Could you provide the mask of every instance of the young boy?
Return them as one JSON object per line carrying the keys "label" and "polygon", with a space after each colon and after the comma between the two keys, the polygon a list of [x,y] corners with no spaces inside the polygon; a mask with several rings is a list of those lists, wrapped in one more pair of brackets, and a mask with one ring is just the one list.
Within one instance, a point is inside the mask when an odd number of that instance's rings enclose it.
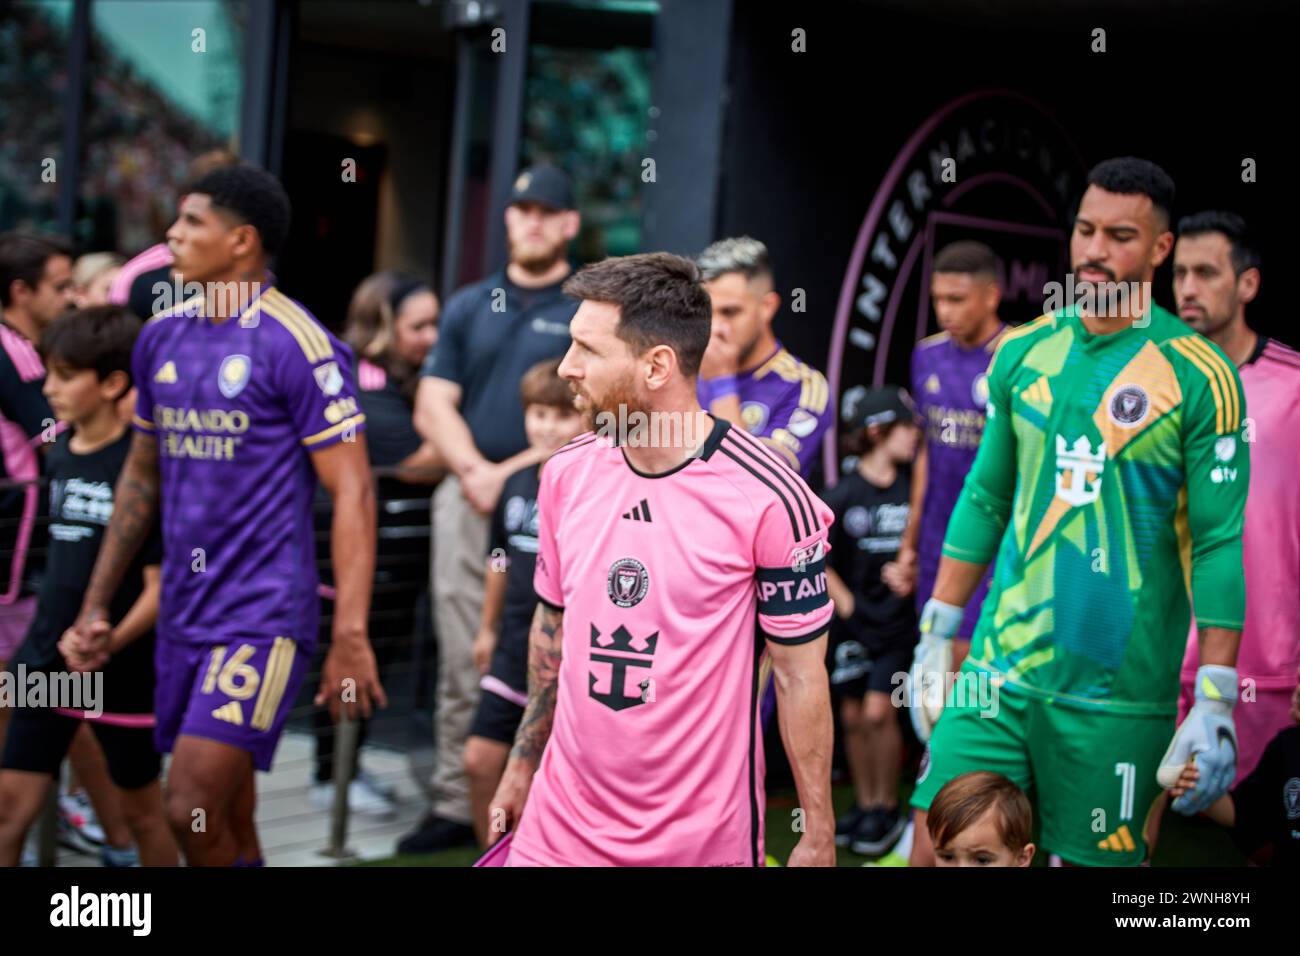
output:
{"label": "young boy", "polygon": [[[474,659],[482,675],[480,700],[466,745],[464,761],[469,780],[473,825],[481,845],[485,845],[490,826],[488,806],[503,773],[527,699],[527,664],[530,627],[538,601],[532,585],[538,545],[537,498],[542,464],[519,469],[506,480],[491,522],[481,624],[473,646]],[[521,381],[525,430],[530,446],[551,454],[582,432],[582,422],[568,384],[558,375],[559,359],[542,361],[530,368]]]}
{"label": "young boy", "polygon": [[926,823],[936,854],[936,867],[1028,867],[1036,848],[1031,841],[1032,827],[1032,812],[1028,797],[1011,781],[1002,775],[986,771],[978,771],[958,775],[941,788],[932,802]]}
{"label": "young boy", "polygon": [[857,468],[823,496],[836,516],[831,531],[831,566],[827,571],[828,587],[837,612],[831,628],[829,673],[844,735],[844,749],[855,792],[856,806],[836,823],[836,843],[873,857],[886,851],[899,836],[906,821],[899,811],[897,793],[903,739],[891,697],[897,674],[907,673],[917,636],[914,606],[905,589],[900,594],[886,582],[910,513],[911,465],[920,437],[916,411],[906,391],[893,386],[867,391],[848,408],[846,428],[848,451],[858,455]]}
{"label": "young boy", "polygon": [[[1228,794],[1220,798],[1205,811],[1205,815],[1220,825],[1228,828],[1239,849],[1253,859],[1264,858],[1273,866],[1295,868],[1300,866],[1300,682],[1292,694],[1290,713],[1293,724],[1277,733],[1266,746],[1255,769]],[[1169,792],[1170,798],[1177,798],[1194,787],[1200,775],[1193,758],[1185,766],[1176,784]]]}
{"label": "young boy", "polygon": [[[131,442],[128,427],[117,414],[116,403],[132,386],[130,353],[142,323],[124,307],[101,305],[58,318],[46,330],[41,341],[48,372],[43,390],[56,416],[72,426],[48,453],[46,469],[50,484],[50,539],[46,573],[39,591],[36,615],[13,664],[22,667],[29,686],[34,674],[102,671],[90,679],[92,700],[81,700],[82,710],[68,709],[73,703],[51,699],[14,710],[0,765],[0,865],[16,865],[26,833],[38,813],[82,720],[89,722],[104,752],[126,822],[144,865],[175,866],[179,855],[164,814],[159,781],[161,760],[153,745],[154,627],[158,611],[160,547],[156,530],[114,597],[107,653],[89,653],[72,628],[113,509],[115,485]],[[49,688],[71,687],[71,681],[46,678]]]}

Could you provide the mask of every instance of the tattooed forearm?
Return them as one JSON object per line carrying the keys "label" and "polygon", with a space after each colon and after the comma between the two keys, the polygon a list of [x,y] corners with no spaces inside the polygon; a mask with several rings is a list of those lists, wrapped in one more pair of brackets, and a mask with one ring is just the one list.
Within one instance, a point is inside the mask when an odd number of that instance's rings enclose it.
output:
{"label": "tattooed forearm", "polygon": [[136,432],[114,494],[114,509],[84,598],[83,610],[107,607],[124,574],[149,532],[158,512],[159,479],[157,440]]}
{"label": "tattooed forearm", "polygon": [[528,674],[529,699],[517,733],[511,757],[536,762],[540,760],[551,731],[557,696],[558,675],[562,657],[562,630],[563,612],[539,603],[535,613],[530,632]]}

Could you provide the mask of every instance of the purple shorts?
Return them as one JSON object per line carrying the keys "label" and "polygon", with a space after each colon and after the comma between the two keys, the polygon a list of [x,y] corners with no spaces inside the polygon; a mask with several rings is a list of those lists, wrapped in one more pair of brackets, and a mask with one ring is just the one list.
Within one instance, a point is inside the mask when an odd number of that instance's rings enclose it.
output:
{"label": "purple shorts", "polygon": [[155,742],[159,752],[171,752],[177,736],[186,735],[214,740],[248,751],[261,772],[270,769],[279,737],[311,663],[310,647],[305,653],[293,640],[283,637],[238,638],[226,644],[191,645],[160,639],[156,643]]}

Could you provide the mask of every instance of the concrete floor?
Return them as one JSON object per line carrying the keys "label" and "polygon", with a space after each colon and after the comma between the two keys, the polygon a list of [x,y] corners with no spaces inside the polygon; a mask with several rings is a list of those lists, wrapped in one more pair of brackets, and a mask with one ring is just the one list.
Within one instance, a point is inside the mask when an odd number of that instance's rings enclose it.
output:
{"label": "concrete floor", "polygon": [[[394,788],[399,796],[395,812],[388,816],[350,814],[345,847],[351,854],[342,860],[326,855],[330,836],[330,812],[313,807],[309,795],[314,750],[311,735],[290,730],[283,735],[271,772],[257,775],[258,801],[256,820],[267,866],[331,866],[346,862],[384,858],[394,854],[397,841],[414,827],[427,811],[427,798],[419,781],[427,781],[433,758],[432,748],[405,752],[369,745],[362,749],[362,762],[367,771],[383,785]],[[59,846],[55,859],[55,866],[99,866],[99,858]]]}

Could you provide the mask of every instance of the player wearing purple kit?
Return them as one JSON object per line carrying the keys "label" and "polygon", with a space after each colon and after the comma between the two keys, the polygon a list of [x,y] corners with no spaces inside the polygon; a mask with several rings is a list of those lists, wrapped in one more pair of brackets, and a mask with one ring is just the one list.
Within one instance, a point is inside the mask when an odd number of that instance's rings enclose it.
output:
{"label": "player wearing purple kit", "polygon": [[132,357],[138,394],[134,440],[115,494],[115,508],[75,630],[88,654],[103,653],[108,600],[157,515],[163,523],[162,599],[157,631],[156,744],[173,755],[165,796],[168,819],[191,865],[255,864],[261,855],[253,824],[255,768],[268,771],[283,724],[312,658],[319,619],[311,505],[317,477],[333,499],[331,546],[337,592],[332,640],[316,702],[369,716],[372,701],[386,706],[366,629],[375,551],[375,501],[352,373],[353,355],[299,304],[270,285],[266,264],[288,233],[289,201],[277,179],[257,168],[238,165],[213,171],[193,184],[168,235],[180,283],[201,283],[204,292],[153,318],[142,331]]}
{"label": "player wearing purple kit", "polygon": [[[911,362],[912,396],[925,421],[925,433],[913,469],[911,512],[898,555],[899,578],[892,579],[902,589],[913,588],[918,609],[928,600],[934,585],[946,528],[983,435],[987,397],[986,373],[995,346],[1005,328],[997,316],[1000,297],[994,252],[982,243],[964,240],[944,247],[934,258],[931,296],[941,332],[918,342]],[[967,607],[958,638],[968,643],[990,580],[987,573]],[[964,648],[954,654],[954,668],[960,663]]]}
{"label": "player wearing purple kit", "polygon": [[733,422],[776,450],[804,479],[809,479],[832,415],[828,384],[822,373],[793,356],[777,341],[771,326],[780,302],[780,294],[775,291],[770,257],[764,244],[747,236],[716,241],[697,260],[713,309],[711,338],[700,368],[697,391],[701,406],[715,416]]}

